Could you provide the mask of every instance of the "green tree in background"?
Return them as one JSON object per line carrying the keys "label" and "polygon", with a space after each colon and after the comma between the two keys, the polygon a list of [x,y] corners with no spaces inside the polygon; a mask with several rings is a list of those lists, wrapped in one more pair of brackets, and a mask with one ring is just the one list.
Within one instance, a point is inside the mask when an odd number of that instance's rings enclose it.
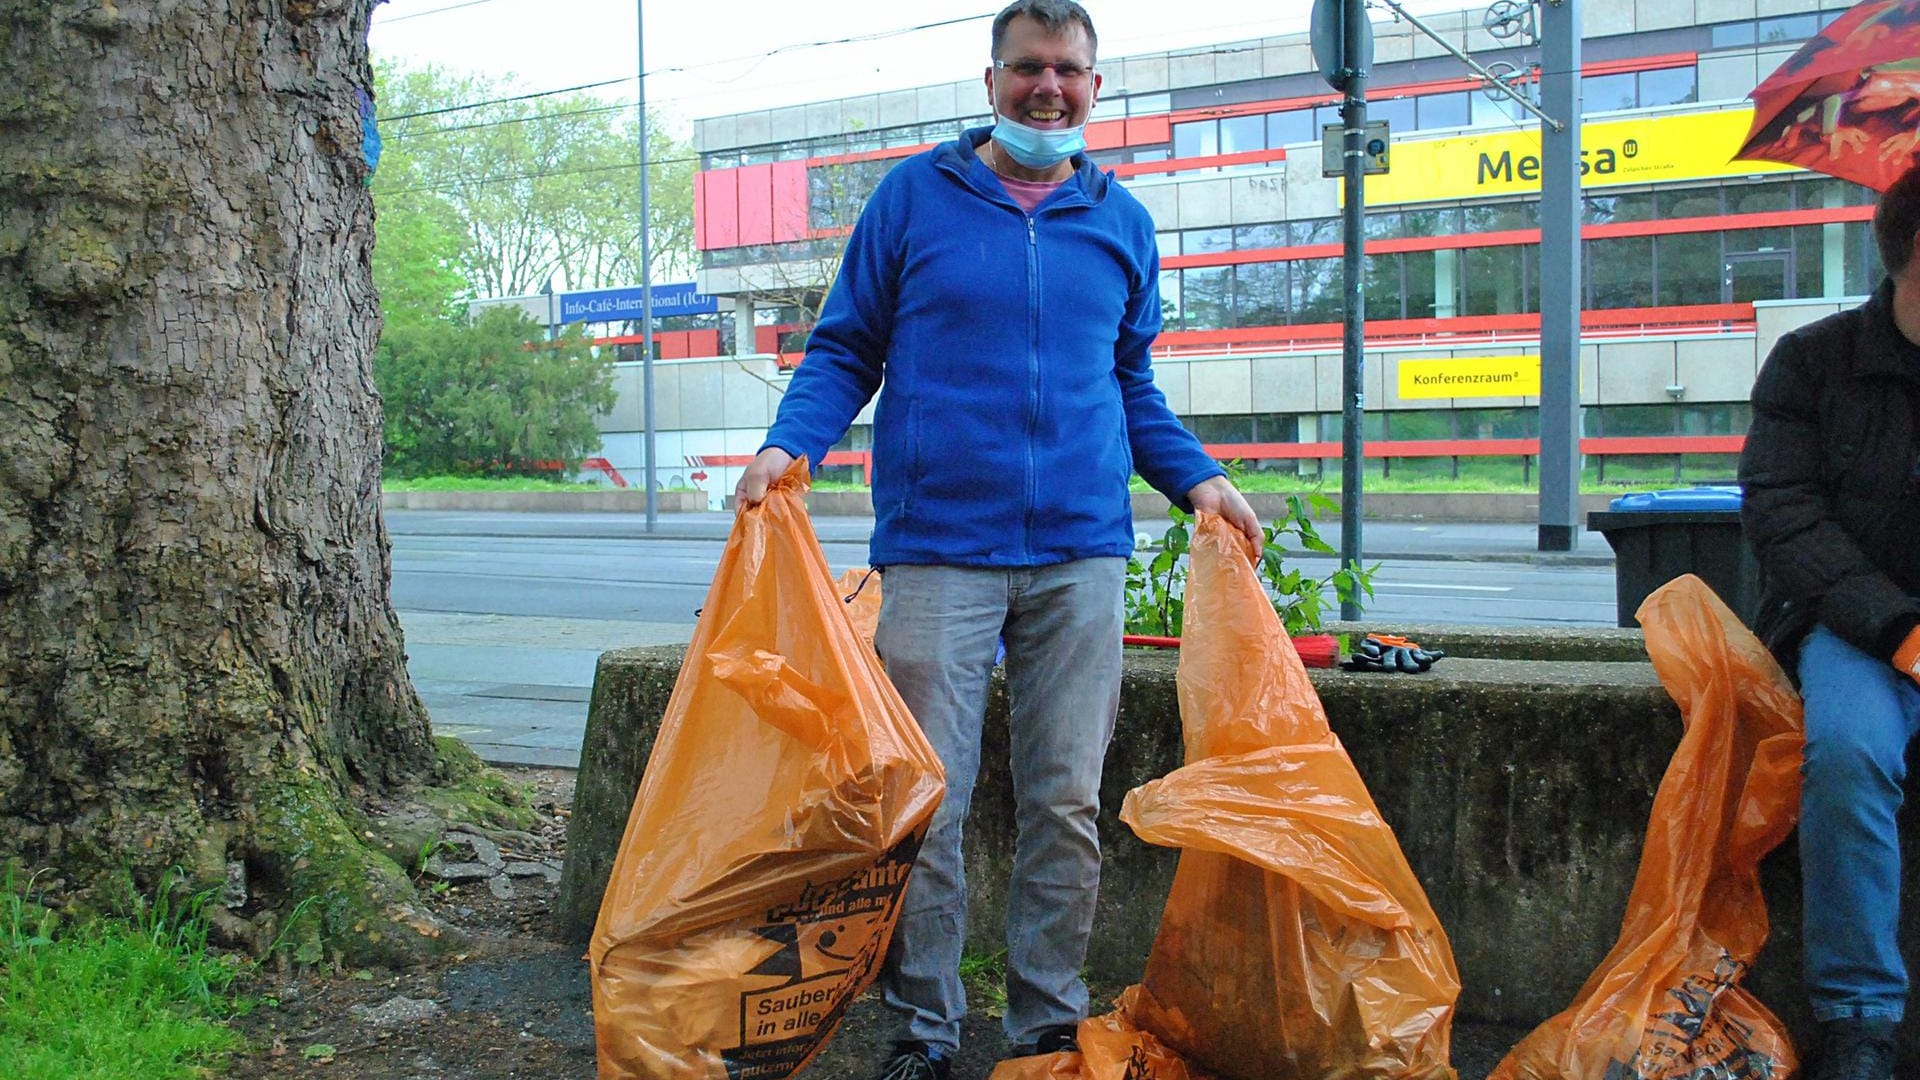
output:
{"label": "green tree in background", "polygon": [[462,225],[450,207],[430,194],[415,192],[390,197],[378,210],[372,270],[384,319],[384,334],[452,319],[464,321],[464,301],[472,294],[461,263],[463,239]]}
{"label": "green tree in background", "polygon": [[[404,70],[382,63],[375,68],[378,111],[381,121],[385,151],[373,185],[382,236],[400,220],[426,212],[455,227],[462,238],[453,265],[479,296],[528,295],[551,283],[578,290],[639,281],[639,200],[634,107],[583,94],[503,101],[523,91],[509,82],[432,67]],[[672,138],[663,116],[649,111],[651,242],[654,280],[687,279],[693,271],[693,154],[686,142]],[[435,113],[476,102],[489,104]]]}
{"label": "green tree in background", "polygon": [[469,324],[448,319],[389,322],[377,349],[376,380],[384,400],[385,465],[396,475],[475,474],[545,471],[548,462],[559,462],[568,473],[600,445],[594,418],[612,409],[615,399],[611,362],[594,354],[577,324],[549,343],[543,326],[513,308],[494,308]]}

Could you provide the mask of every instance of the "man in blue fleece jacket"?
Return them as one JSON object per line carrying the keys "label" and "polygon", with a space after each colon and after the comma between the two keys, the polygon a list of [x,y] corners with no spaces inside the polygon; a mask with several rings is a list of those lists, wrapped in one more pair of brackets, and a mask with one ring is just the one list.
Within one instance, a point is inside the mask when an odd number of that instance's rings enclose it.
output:
{"label": "man in blue fleece jacket", "polygon": [[885,1080],[946,1080],[966,1007],[958,970],[966,923],[960,836],[979,766],[982,717],[998,641],[1005,639],[1018,839],[1009,898],[1007,1036],[1021,1053],[1069,1049],[1088,1004],[1082,969],[1101,866],[1095,825],[1102,763],[1118,705],[1125,559],[1134,547],[1128,481],[1135,470],[1181,507],[1220,514],[1260,546],[1262,529],[1245,500],[1173,414],[1151,379],[1149,349],[1161,326],[1154,222],[1138,202],[1085,158],[1082,131],[1100,85],[1091,17],[1073,0],[1016,0],[995,18],[985,84],[997,123],[904,161],[883,180],[860,216],[827,302],[765,443],[736,488],[740,504],[753,505],[799,455],[817,464],[875,393],[872,563],[886,571],[876,644],[889,674],[945,764],[949,789],[919,856],[881,986],[900,1023]]}

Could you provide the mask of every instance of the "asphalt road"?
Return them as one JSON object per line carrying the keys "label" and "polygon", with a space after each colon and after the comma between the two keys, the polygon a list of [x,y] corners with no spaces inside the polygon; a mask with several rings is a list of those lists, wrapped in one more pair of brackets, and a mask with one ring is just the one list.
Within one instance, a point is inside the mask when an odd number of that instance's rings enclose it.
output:
{"label": "asphalt road", "polygon": [[[687,641],[732,521],[726,514],[662,515],[652,536],[639,515],[389,511],[386,516],[393,543],[393,599],[407,633],[410,672],[440,732],[460,735],[491,761],[570,766],[577,763],[596,658],[610,648]],[[1532,525],[1368,523],[1363,553],[1367,562],[1380,562],[1367,618],[1414,623],[1613,625],[1615,615],[1611,555],[1601,537],[1583,536],[1581,550],[1570,555],[1537,553]],[[864,565],[871,519],[819,518],[814,522],[833,572]],[[1137,529],[1157,538],[1166,523],[1142,520]],[[1320,574],[1333,568],[1331,559],[1309,559],[1305,566]],[[1338,525],[1324,531],[1337,548]]]}

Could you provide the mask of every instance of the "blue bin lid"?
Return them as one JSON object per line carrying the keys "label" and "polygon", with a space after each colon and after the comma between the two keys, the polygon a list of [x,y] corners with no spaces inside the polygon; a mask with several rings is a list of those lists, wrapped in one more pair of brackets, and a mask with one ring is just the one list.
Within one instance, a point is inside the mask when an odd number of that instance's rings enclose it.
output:
{"label": "blue bin lid", "polygon": [[1699,487],[1624,494],[1613,499],[1609,505],[1609,511],[1683,511],[1740,510],[1743,490],[1737,486],[1699,486]]}

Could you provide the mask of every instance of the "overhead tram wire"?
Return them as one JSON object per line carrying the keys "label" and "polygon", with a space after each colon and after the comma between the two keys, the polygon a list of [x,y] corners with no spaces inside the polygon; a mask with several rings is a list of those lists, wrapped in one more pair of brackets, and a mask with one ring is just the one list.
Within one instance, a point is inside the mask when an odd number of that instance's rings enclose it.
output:
{"label": "overhead tram wire", "polygon": [[[635,105],[631,100],[586,108],[414,130],[398,131],[387,137],[394,140],[444,133],[450,133],[523,123],[629,110]],[[381,124],[539,97],[553,96],[574,91],[634,81],[629,77],[575,87],[479,101],[462,105],[378,118]],[[768,53],[661,69],[648,74],[685,73],[700,68],[766,57],[781,50],[842,43],[834,41],[781,47]],[[1264,47],[1256,43],[1206,49],[1176,51],[1179,56],[1226,56],[1260,51]],[[683,94],[652,99],[657,103],[688,101],[712,94]],[[1514,124],[1517,131],[1521,125]]]}
{"label": "overhead tram wire", "polygon": [[382,25],[433,15],[492,2],[494,0],[464,0],[464,2],[456,3],[437,8],[379,19],[377,22]]}
{"label": "overhead tram wire", "polygon": [[[414,186],[381,193],[389,197],[414,193],[441,193],[453,189],[544,179],[554,177],[639,169],[640,161],[567,169],[560,169],[444,182],[439,184]],[[652,158],[645,163],[651,166],[697,162],[698,155]]]}
{"label": "overhead tram wire", "polygon": [[[749,61],[759,61],[784,53],[798,50],[882,40],[907,34],[994,17],[994,11],[981,14],[954,18],[901,28],[833,39],[784,45],[758,53],[694,64],[672,66],[642,73],[644,78],[671,73],[685,73],[703,68]],[[378,124],[481,108],[485,106],[554,96],[637,81],[630,76],[563,88],[508,96],[410,113],[375,117]],[[470,3],[485,3],[491,0],[469,0]]]}

